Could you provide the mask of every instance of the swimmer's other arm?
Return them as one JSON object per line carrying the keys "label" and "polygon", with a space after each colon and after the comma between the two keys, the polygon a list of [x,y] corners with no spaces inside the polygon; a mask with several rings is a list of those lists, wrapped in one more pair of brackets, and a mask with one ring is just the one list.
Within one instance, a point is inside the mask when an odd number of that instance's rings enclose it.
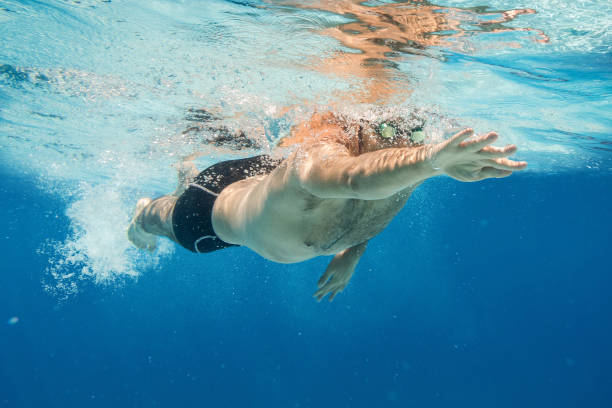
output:
{"label": "swimmer's other arm", "polygon": [[515,145],[508,145],[502,148],[489,145],[497,139],[497,135],[494,131],[471,139],[473,129],[465,129],[444,142],[416,147],[389,148],[362,154],[358,156],[351,156],[346,147],[338,143],[323,143],[312,145],[300,154],[304,155],[295,161],[299,184],[313,195],[323,198],[350,198],[368,200],[383,199],[436,175],[445,174],[457,180],[467,182],[478,181],[489,178],[508,177],[513,171],[524,169],[528,163],[513,161],[506,158],[516,151]]}
{"label": "swimmer's other arm", "polygon": [[362,243],[346,249],[340,253],[336,254],[329,264],[324,273],[320,278],[317,284],[318,289],[313,296],[320,302],[328,293],[330,294],[329,301],[331,302],[337,294],[342,292],[350,280],[358,263],[366,248],[368,241]]}

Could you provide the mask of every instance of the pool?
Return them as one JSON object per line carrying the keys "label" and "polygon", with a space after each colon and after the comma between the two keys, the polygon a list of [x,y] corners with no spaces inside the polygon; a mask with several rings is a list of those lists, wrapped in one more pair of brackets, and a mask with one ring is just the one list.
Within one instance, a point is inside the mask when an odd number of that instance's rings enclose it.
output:
{"label": "pool", "polygon": [[[2,209],[5,215],[0,247],[5,260],[0,283],[0,381],[0,406],[361,406],[608,406],[612,400],[609,344],[612,339],[609,266],[612,150],[612,21],[606,1],[403,1],[62,1],[0,1],[0,140]],[[296,265],[275,265],[240,247],[198,257],[164,239],[154,254],[136,250],[124,235],[137,197],[162,195],[176,188],[175,162],[199,150],[198,167],[226,159],[278,152],[277,144],[298,123],[321,109],[367,115],[379,108],[402,113],[416,111],[427,119],[428,141],[439,141],[462,127],[498,131],[502,141],[518,145],[517,159],[529,161],[528,171],[508,179],[466,184],[439,177],[423,184],[388,229],[373,241],[348,289],[332,303],[315,303],[310,296],[328,259],[320,258]],[[245,143],[239,146],[216,143],[201,123],[208,111],[223,118],[224,127],[245,132]]]}

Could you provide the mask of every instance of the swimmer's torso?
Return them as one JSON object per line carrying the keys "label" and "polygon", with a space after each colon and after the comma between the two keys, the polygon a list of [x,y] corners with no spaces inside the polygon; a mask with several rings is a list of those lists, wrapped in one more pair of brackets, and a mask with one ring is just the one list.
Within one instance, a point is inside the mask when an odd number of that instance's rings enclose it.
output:
{"label": "swimmer's torso", "polygon": [[[223,240],[247,246],[261,255],[276,262],[288,263],[299,262],[321,255],[332,255],[370,239],[382,231],[405,204],[410,195],[412,188],[384,199],[376,200],[336,199],[324,199],[317,197],[298,187],[275,188],[274,177],[268,178],[264,176],[242,181],[228,187],[219,197],[213,213],[213,223],[217,232]],[[249,195],[248,199],[243,201],[249,203],[248,208],[233,209],[235,217],[226,217],[237,224],[242,232],[239,243],[235,238],[224,234],[224,228],[216,228],[220,223],[215,221],[215,213],[226,204],[233,201],[236,197]]]}
{"label": "swimmer's torso", "polygon": [[303,244],[320,254],[334,254],[370,239],[382,231],[405,204],[409,194],[398,194],[386,199],[375,200],[341,199],[322,199],[315,197],[306,198],[302,213],[305,221]]}

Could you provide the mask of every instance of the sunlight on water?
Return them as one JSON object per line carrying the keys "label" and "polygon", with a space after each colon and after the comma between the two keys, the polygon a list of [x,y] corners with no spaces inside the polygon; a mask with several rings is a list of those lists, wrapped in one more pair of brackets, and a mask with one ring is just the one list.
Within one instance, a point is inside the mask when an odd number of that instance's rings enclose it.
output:
{"label": "sunlight on water", "polygon": [[[373,112],[376,105],[393,106],[399,113],[419,109],[427,118],[429,141],[436,141],[460,126],[473,126],[477,131],[498,130],[503,141],[519,145],[518,157],[530,161],[529,171],[541,174],[571,171],[611,171],[610,148],[611,20],[601,2],[538,1],[518,6],[509,0],[463,1],[418,2],[358,1],[179,2],[138,0],[129,2],[59,1],[43,2],[5,0],[0,11],[0,139],[2,165],[10,172],[25,173],[40,181],[40,186],[64,197],[73,233],[62,242],[50,243],[45,253],[53,252],[47,284],[50,290],[65,294],[76,291],[81,279],[105,284],[136,276],[173,252],[174,246],[166,242],[153,256],[132,248],[124,235],[137,197],[162,195],[176,188],[174,164],[183,156],[199,151],[206,153],[198,164],[201,168],[223,159],[271,152],[278,141],[315,110],[328,107],[358,116]],[[246,132],[241,147],[216,144],[214,132],[202,124],[201,116],[212,112],[233,132]]]}

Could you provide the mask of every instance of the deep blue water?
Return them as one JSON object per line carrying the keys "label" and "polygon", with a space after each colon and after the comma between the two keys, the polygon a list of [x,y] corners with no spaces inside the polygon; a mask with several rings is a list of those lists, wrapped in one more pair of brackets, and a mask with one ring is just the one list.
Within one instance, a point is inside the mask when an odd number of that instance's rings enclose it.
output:
{"label": "deep blue water", "polygon": [[[193,255],[181,249],[135,281],[112,287],[86,284],[79,294],[61,303],[41,289],[48,257],[35,253],[46,239],[61,239],[69,232],[64,202],[31,187],[29,181],[4,172],[0,186],[0,210],[3,216],[0,250],[4,257],[0,283],[0,405],[10,407],[410,407],[612,407],[612,277],[609,265],[612,197],[611,175],[578,172],[560,175],[521,175],[505,179],[465,185],[442,177],[426,182],[388,229],[372,241],[348,288],[333,302],[315,303],[309,296],[327,260],[320,259],[292,266],[271,263],[242,248],[232,248],[209,255]],[[20,319],[16,324],[3,323],[15,315]]]}
{"label": "deep blue water", "polygon": [[[508,0],[371,1],[95,0],[0,0],[0,256],[0,407],[471,407],[612,407],[612,269],[609,265],[612,198],[612,36],[608,1],[531,0],[521,4]],[[472,126],[479,132],[498,130],[501,144],[516,143],[516,159],[529,161],[529,170],[505,179],[466,184],[442,177],[425,182],[390,226],[371,242],[348,287],[331,303],[310,298],[329,258],[292,265],[274,264],[241,247],[197,256],[166,242],[153,256],[131,248],[124,232],[137,197],[162,195],[175,188],[174,164],[182,156],[204,150],[201,167],[233,156],[266,153],[296,124],[323,108],[358,115],[372,114],[380,104],[397,113],[417,107],[426,115],[428,142],[440,141],[455,126]],[[242,130],[262,147],[248,152],[210,146],[211,132],[186,133],[200,107],[220,114],[228,127]],[[366,99],[378,89],[394,89],[393,99]],[[508,18],[516,7],[534,8]]]}

